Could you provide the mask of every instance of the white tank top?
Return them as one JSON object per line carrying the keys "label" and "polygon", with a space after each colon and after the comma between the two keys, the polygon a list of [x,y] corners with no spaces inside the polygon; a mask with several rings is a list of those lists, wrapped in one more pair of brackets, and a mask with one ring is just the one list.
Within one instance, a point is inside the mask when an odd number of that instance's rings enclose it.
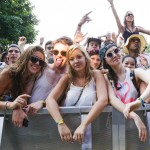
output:
{"label": "white tank top", "polygon": [[130,76],[130,69],[127,68],[126,71],[126,76],[124,81],[122,82],[118,81],[118,86],[121,87],[119,90],[116,90],[116,87],[114,90],[116,95],[122,102],[126,104],[127,103],[132,102],[136,100],[138,96],[138,92],[135,87]]}
{"label": "white tank top", "polygon": [[47,67],[46,67],[42,75],[43,76],[41,76],[37,79],[35,83],[31,94],[31,98],[29,99],[29,103],[37,102],[37,101],[41,100],[45,100],[54,87],[55,87],[59,80],[63,75],[64,74],[59,74],[54,72],[51,68]]}
{"label": "white tank top", "polygon": [[[91,106],[95,103],[97,98],[96,91],[96,87],[94,79],[93,79],[85,86],[84,90],[83,87],[74,86],[72,83],[70,86],[70,88],[68,92],[67,91],[67,95],[66,98],[64,102],[64,106],[73,106],[76,102],[78,103],[74,106]],[[80,95],[81,94],[81,96],[78,102],[77,101]],[[83,93],[82,90],[83,88]],[[82,92],[82,94],[80,93]]]}

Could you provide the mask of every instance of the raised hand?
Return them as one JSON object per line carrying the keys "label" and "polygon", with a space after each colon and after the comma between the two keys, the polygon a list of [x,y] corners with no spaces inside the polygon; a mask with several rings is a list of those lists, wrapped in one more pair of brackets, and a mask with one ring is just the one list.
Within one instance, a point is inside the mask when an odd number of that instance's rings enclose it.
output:
{"label": "raised hand", "polygon": [[24,46],[26,43],[27,42],[26,37],[22,36],[20,37],[19,38],[18,45],[20,46]]}
{"label": "raised hand", "polygon": [[83,32],[77,31],[74,37],[73,42],[75,43],[79,43],[84,40],[86,35],[87,35],[87,33],[85,34],[81,33]]}
{"label": "raised hand", "polygon": [[92,20],[89,18],[91,17],[87,16],[93,12],[91,11],[87,13],[82,17],[82,18],[78,24],[78,26],[81,26],[87,22],[87,23]]}

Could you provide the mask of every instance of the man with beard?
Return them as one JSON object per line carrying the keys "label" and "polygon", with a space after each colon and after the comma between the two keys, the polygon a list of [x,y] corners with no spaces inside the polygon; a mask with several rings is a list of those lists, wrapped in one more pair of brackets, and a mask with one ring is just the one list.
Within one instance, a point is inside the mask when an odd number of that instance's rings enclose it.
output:
{"label": "man with beard", "polygon": [[144,53],[144,51],[146,47],[147,43],[143,35],[135,34],[132,35],[128,38],[126,43],[124,47],[123,46],[123,51],[124,53],[136,58],[137,60],[137,67],[141,67],[141,65],[139,59],[139,55],[140,53]]}

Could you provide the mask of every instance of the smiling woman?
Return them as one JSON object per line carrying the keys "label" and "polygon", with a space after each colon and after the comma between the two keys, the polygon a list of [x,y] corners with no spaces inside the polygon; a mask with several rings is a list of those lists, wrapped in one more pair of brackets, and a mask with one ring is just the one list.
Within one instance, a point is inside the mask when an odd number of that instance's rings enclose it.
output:
{"label": "smiling woman", "polygon": [[[114,107],[119,111],[123,113],[124,111],[125,117],[130,116],[130,120],[132,118],[134,121],[139,131],[139,136],[140,140],[144,142],[147,138],[147,131],[145,126],[138,115],[133,112],[129,112],[134,108],[130,107],[135,103],[137,104],[136,107],[143,105],[145,99],[146,100],[149,96],[150,98],[150,86],[138,97],[139,96],[138,91],[133,82],[133,75],[131,77],[131,73],[133,74],[130,69],[123,66],[122,61],[121,53],[117,50],[117,45],[111,43],[102,47],[100,51],[101,53],[101,57],[103,64],[104,69],[109,69],[108,74],[107,72],[106,78],[108,89],[109,98],[110,104]],[[134,73],[137,86],[139,86],[141,81],[143,81],[148,84],[150,84],[150,80],[149,75],[147,72],[142,69],[138,68],[137,68],[133,71]]]}
{"label": "smiling woman", "polygon": [[[58,129],[62,140],[64,140],[68,142],[70,142],[74,140],[79,142],[83,142],[84,140],[84,133],[87,127],[102,111],[107,104],[107,91],[104,77],[100,70],[91,70],[90,65],[90,59],[88,54],[84,47],[78,44],[77,44],[70,46],[70,47],[67,53],[68,63],[68,73],[66,74],[62,77],[49,95],[46,101],[47,107],[48,110],[51,115],[58,125]],[[78,107],[83,106],[92,106],[93,104],[93,107],[87,116],[87,117],[80,125],[76,130],[73,135],[72,135],[70,130],[65,123],[59,111],[58,106],[58,102],[59,98],[63,93],[67,93],[64,95],[66,95],[63,102],[62,101],[62,105],[71,107],[72,106]]]}
{"label": "smiling woman", "polygon": [[[30,97],[29,95],[31,91],[35,81],[40,74],[43,70],[46,65],[45,61],[45,57],[44,52],[42,47],[38,46],[30,46],[23,52],[17,61],[13,64],[3,69],[0,73],[0,95],[3,99],[4,96],[4,102],[6,99],[5,100],[6,94],[10,101],[18,101],[18,98],[23,102],[27,103],[27,99]],[[26,114],[24,112],[24,117],[22,118],[25,118]],[[10,102],[6,103],[6,106],[10,104],[8,103]],[[20,122],[20,126],[22,126],[22,122]],[[21,107],[18,107],[18,109],[21,109]],[[20,105],[16,105],[16,107],[18,106]]]}

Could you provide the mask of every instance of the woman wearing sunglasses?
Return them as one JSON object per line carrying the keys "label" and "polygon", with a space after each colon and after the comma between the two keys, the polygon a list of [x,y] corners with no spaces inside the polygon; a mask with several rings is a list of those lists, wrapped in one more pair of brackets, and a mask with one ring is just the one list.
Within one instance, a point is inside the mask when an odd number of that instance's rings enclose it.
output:
{"label": "woman wearing sunglasses", "polygon": [[[123,113],[123,111],[126,105],[130,104],[130,102],[132,102],[136,101],[141,104],[143,104],[143,100],[147,99],[146,98],[150,97],[150,86],[148,86],[144,93],[141,94],[143,95],[138,96],[138,92],[132,80],[131,76],[131,72],[129,68],[125,68],[122,63],[122,60],[120,51],[116,45],[117,44],[108,44],[101,48],[100,52],[101,60],[102,60],[104,69],[108,69],[109,70],[106,76],[106,78],[108,89],[109,98],[110,104],[116,108],[118,110]],[[130,119],[131,117],[134,121],[139,131],[139,137],[141,141],[145,141],[147,137],[147,132],[145,127],[140,118],[133,112],[130,113]],[[137,69],[134,69],[135,78],[136,80],[137,86],[139,86],[141,81],[143,81],[147,83],[148,84],[150,83],[150,79],[148,74],[143,70],[139,68],[135,68]]]}
{"label": "woman wearing sunglasses", "polygon": [[[68,63],[68,73],[67,73],[61,78],[48,97],[46,101],[48,111],[56,122],[58,126],[59,133],[63,141],[71,142],[72,140],[82,142],[84,141],[84,134],[85,130],[90,123],[99,115],[107,104],[107,92],[105,80],[103,75],[100,70],[91,70],[90,63],[90,59],[88,54],[84,47],[79,45],[80,44],[75,44],[70,47],[67,53]],[[60,113],[58,108],[58,104],[59,98],[63,93],[65,94],[64,101],[61,103],[65,106],[74,106],[78,107],[83,106],[93,106],[86,118],[75,131],[73,135],[72,135],[70,130],[69,128],[65,123]]]}
{"label": "woman wearing sunglasses", "polygon": [[[45,58],[43,50],[43,48],[39,46],[30,46],[23,52],[19,58],[14,64],[10,65],[3,69],[0,73],[0,95],[3,100],[6,101],[5,104],[5,108],[8,109],[9,109],[9,104],[12,104],[8,101],[15,101],[26,104],[27,103],[27,99],[30,97],[29,95],[31,92],[35,81],[39,75],[43,70],[46,64],[45,63]],[[13,119],[12,119],[15,125],[20,127],[22,126],[22,122],[25,117],[27,117],[25,113],[22,111],[21,107],[17,107],[17,109],[13,111]],[[21,119],[19,120],[18,121],[16,116],[17,114],[21,116],[22,115]]]}
{"label": "woman wearing sunglasses", "polygon": [[121,33],[124,39],[124,42],[125,44],[129,36],[131,36],[133,34],[139,34],[139,32],[144,33],[150,35],[150,30],[147,30],[142,27],[138,26],[135,26],[134,21],[134,16],[132,12],[131,11],[127,11],[124,18],[124,25],[122,25],[118,15],[115,8],[113,1],[114,0],[108,0],[109,4],[110,3],[112,10],[113,13],[116,20],[116,21],[118,28],[119,32]]}

